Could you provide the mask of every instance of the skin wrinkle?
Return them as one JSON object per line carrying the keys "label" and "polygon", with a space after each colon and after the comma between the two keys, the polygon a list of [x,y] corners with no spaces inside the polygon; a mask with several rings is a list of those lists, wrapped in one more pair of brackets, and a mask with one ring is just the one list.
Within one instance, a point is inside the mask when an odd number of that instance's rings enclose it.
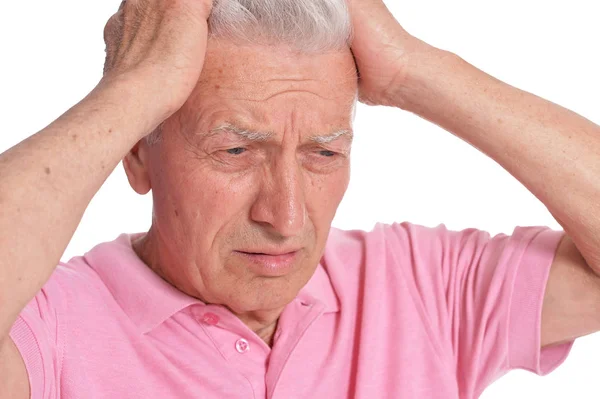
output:
{"label": "skin wrinkle", "polygon": [[[269,345],[280,314],[312,276],[321,258],[335,212],[348,186],[350,167],[348,154],[352,136],[352,118],[357,96],[357,77],[350,81],[345,73],[355,67],[350,50],[323,54],[301,54],[285,48],[237,46],[233,43],[209,40],[205,65],[197,86],[183,107],[163,125],[163,139],[150,146],[145,140],[140,143],[137,159],[128,173],[132,186],[151,187],[154,202],[152,227],[148,233],[133,243],[138,256],[164,279],[184,292],[205,302],[225,306]],[[292,270],[278,278],[260,275],[237,251],[264,252],[274,249],[299,251]],[[238,154],[230,154],[228,149],[241,147],[245,150]]]}
{"label": "skin wrinkle", "polygon": [[269,96],[262,101],[266,102],[276,97],[277,96],[281,96],[286,94],[303,93],[307,93],[313,95],[314,95],[323,99],[331,99],[309,90],[289,89],[291,90],[286,90],[281,92],[275,93]]}
{"label": "skin wrinkle", "polygon": [[336,97],[329,97],[319,94],[317,94],[312,91],[308,90],[303,90],[291,89],[284,92],[280,92],[272,94],[266,97],[255,99],[246,98],[240,97],[230,97],[230,99],[247,101],[252,102],[262,103],[270,100],[277,96],[285,94],[304,93],[312,94],[323,99],[328,100],[334,100]]}
{"label": "skin wrinkle", "polygon": [[315,82],[315,80],[313,79],[293,78],[278,78],[274,79],[268,79],[264,81],[269,82],[296,82],[300,83]]}

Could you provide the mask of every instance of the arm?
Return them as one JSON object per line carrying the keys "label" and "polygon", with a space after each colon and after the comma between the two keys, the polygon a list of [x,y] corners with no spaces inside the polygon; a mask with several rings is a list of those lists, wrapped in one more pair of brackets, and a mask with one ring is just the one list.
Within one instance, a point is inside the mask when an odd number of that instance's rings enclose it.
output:
{"label": "arm", "polygon": [[568,234],[559,247],[551,271],[543,313],[542,332],[542,345],[565,341],[600,330],[600,208],[597,200],[600,196],[600,127],[580,116],[557,105],[498,81],[454,55],[438,51],[416,56],[409,64],[402,86],[397,93],[397,104],[435,123],[468,142],[495,160],[529,189],[536,197],[542,201]]}
{"label": "arm", "polygon": [[89,202],[111,172],[132,146],[158,123],[163,112],[144,105],[140,101],[133,81],[125,81],[106,85],[101,84],[87,97],[45,129],[9,150],[0,156],[0,199],[3,211],[0,216],[0,230],[7,233],[0,235],[0,249],[2,256],[0,263],[0,336],[5,337],[21,310],[49,278],[74,232]]}
{"label": "arm", "polygon": [[[0,232],[0,290],[0,370],[9,371],[0,375],[0,397],[14,397],[7,387],[12,386],[18,391],[24,372],[22,362],[8,336],[11,327],[22,310],[48,280],[73,234],[89,202],[118,163],[136,143],[182,106],[200,77],[206,47],[207,23],[211,2],[192,0],[128,0],[109,21],[106,27],[107,56],[104,78],[88,96],[46,128],[0,155]],[[163,87],[169,87],[168,96]]]}
{"label": "arm", "polygon": [[550,274],[544,302],[542,326],[542,346],[565,341],[600,330],[600,207],[596,200],[600,195],[600,127],[580,116],[557,105],[503,83],[479,70],[453,54],[432,47],[409,35],[393,18],[380,0],[353,0],[352,4],[355,29],[353,49],[361,75],[361,97],[370,103],[396,106],[414,113],[442,127],[468,142],[495,160],[520,181],[543,202],[565,230],[566,236],[560,244]]}

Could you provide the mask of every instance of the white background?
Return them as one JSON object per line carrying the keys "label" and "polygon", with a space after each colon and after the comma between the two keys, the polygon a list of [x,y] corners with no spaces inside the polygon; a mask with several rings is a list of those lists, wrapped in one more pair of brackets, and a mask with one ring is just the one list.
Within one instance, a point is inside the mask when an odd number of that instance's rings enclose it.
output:
{"label": "white background", "polygon": [[[361,105],[357,116],[351,185],[334,222],[336,227],[370,229],[375,222],[409,221],[430,226],[443,223],[454,229],[472,227],[510,234],[515,225],[545,225],[560,228],[540,202],[498,165],[455,137],[413,115],[389,108],[369,108]],[[388,1],[391,10],[410,32],[438,47],[453,51],[480,68],[505,81],[567,107],[598,123],[600,119],[599,5],[594,0],[548,1],[414,0]],[[4,1],[0,10],[0,152],[5,150],[41,129],[85,96],[100,80],[104,55],[102,32],[105,22],[118,6],[120,1],[30,0],[26,1]],[[578,339],[566,363],[549,376],[541,378],[523,371],[514,371],[490,386],[481,398],[600,398],[600,334]],[[92,202],[64,257],[80,254],[99,242],[114,239],[119,233],[142,231],[150,226],[151,196],[138,197],[129,187],[120,166],[109,179]]]}

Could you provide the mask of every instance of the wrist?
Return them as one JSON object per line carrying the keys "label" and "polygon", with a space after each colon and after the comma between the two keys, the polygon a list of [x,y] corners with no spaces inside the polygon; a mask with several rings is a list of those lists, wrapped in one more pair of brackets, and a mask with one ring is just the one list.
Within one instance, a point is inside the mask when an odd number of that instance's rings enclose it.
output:
{"label": "wrist", "polygon": [[461,60],[456,54],[423,43],[416,51],[406,52],[403,56],[401,61],[402,65],[399,75],[392,90],[392,101],[395,106],[404,110],[418,114],[421,114],[420,110],[432,99],[436,97],[435,90],[441,88],[438,83],[441,80],[448,80],[449,76],[449,72],[453,70]]}
{"label": "wrist", "polygon": [[84,101],[92,103],[94,108],[106,112],[109,116],[115,115],[120,123],[125,123],[128,127],[127,133],[134,135],[137,141],[151,132],[161,123],[168,118],[179,109],[180,105],[173,105],[164,89],[164,85],[159,88],[155,80],[145,78],[140,74],[122,74],[118,76],[104,77]]}

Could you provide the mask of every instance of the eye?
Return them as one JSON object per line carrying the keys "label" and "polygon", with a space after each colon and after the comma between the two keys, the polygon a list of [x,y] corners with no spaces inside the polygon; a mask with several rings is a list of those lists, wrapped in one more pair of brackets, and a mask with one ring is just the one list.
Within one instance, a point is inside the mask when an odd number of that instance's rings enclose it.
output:
{"label": "eye", "polygon": [[322,150],[318,152],[320,153],[319,154],[325,157],[332,157],[336,155],[336,153],[332,151],[326,150]]}
{"label": "eye", "polygon": [[312,172],[324,174],[327,173],[331,173],[347,165],[348,157],[343,149],[338,150],[334,149],[324,148],[321,146],[310,146],[304,149],[302,159],[303,166]]}
{"label": "eye", "polygon": [[242,147],[234,147],[236,148],[227,149],[226,151],[228,154],[235,155],[239,155],[247,151],[247,149]]}

